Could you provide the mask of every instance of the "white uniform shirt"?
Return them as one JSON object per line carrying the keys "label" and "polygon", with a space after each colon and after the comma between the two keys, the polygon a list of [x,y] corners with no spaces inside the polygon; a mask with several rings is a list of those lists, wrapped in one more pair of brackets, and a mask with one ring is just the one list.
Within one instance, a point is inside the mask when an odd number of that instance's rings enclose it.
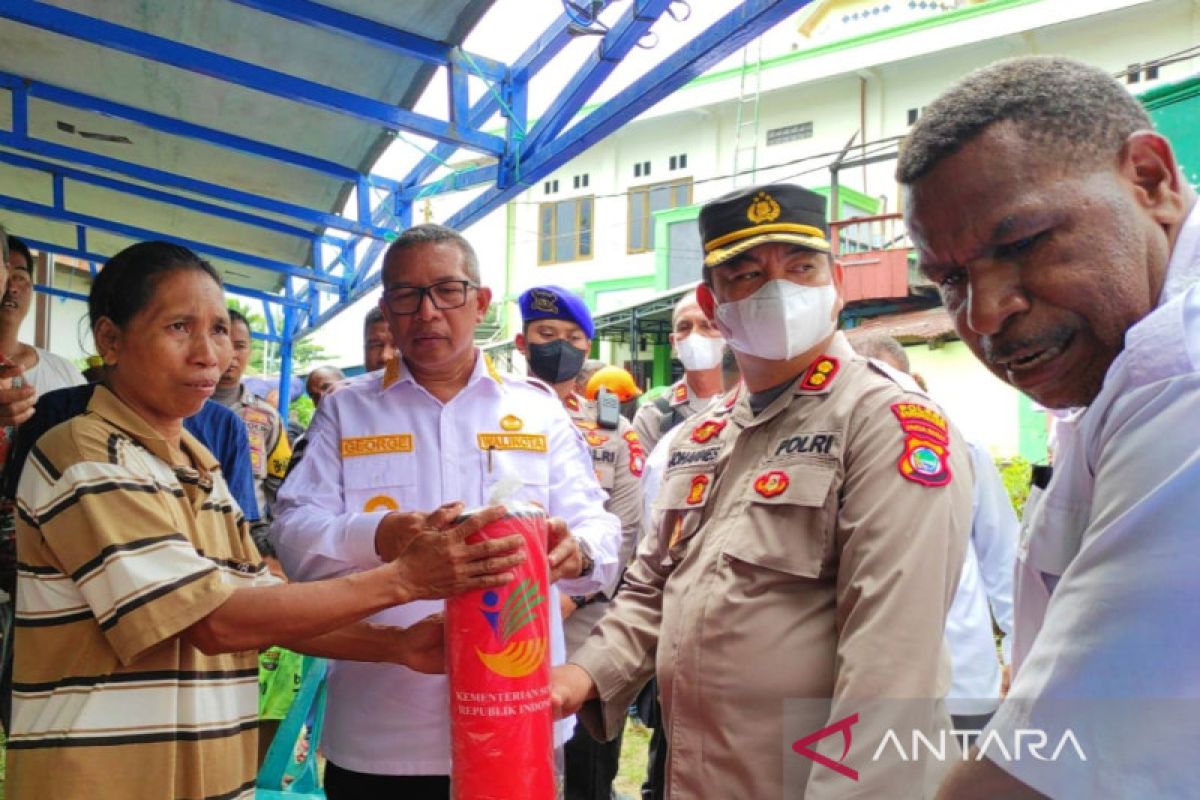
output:
{"label": "white uniform shirt", "polygon": [[[466,387],[444,405],[418,384],[398,359],[384,371],[350,383],[323,400],[308,430],[306,451],[279,491],[272,536],[280,559],[290,577],[306,580],[325,578],[379,566],[373,538],[379,522],[390,509],[429,512],[446,502],[461,501],[469,508],[483,506],[502,476],[511,475],[520,480],[513,500],[540,502],[552,516],[564,518],[573,534],[589,545],[596,565],[590,577],[560,581],[557,587],[573,595],[595,592],[615,578],[620,531],[619,520],[604,510],[605,494],[596,481],[587,447],[555,395],[523,379],[499,375],[481,355]],[[322,749],[331,761],[349,770],[386,775],[445,775],[450,769],[447,677],[420,674],[400,666],[337,661],[332,665]],[[407,626],[443,608],[441,601],[419,601],[375,614],[370,622]],[[505,449],[482,451],[477,433],[545,436],[546,451]],[[552,662],[563,663],[564,647],[557,594],[551,589]]]}
{"label": "white uniform shirt", "polygon": [[945,636],[951,657],[952,683],[947,698],[947,707],[952,714],[979,715],[993,712],[1000,703],[1001,672],[993,635],[993,619],[1005,635],[1002,644],[1005,662],[1011,662],[1013,618],[1013,580],[1019,524],[999,473],[986,449],[973,442],[968,442],[975,470],[972,528],[960,580],[947,617]]}
{"label": "white uniform shirt", "polygon": [[1070,730],[1088,760],[1083,763],[1068,746],[1056,760],[992,758],[1002,768],[1050,797],[1134,798],[1195,796],[1195,758],[1200,749],[1200,613],[1200,355],[1200,212],[1194,207],[1176,241],[1158,308],[1126,332],[1126,347],[1109,368],[1101,391],[1090,407],[1058,423],[1059,443],[1052,480],[1026,512],[1018,554],[1013,687],[988,728],[1010,743],[1018,729],[1043,729],[1049,741],[1047,756]]}
{"label": "white uniform shirt", "polygon": [[84,384],[86,381],[78,368],[68,360],[35,345],[33,348],[38,357],[38,361],[24,373],[26,382],[34,387],[39,397],[51,391]]}

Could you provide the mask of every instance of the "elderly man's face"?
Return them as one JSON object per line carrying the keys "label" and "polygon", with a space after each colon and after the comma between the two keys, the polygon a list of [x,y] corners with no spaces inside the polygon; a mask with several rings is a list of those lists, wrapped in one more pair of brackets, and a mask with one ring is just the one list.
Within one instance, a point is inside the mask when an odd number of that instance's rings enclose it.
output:
{"label": "elderly man's face", "polygon": [[438,309],[429,294],[424,295],[415,313],[403,314],[394,313],[389,307],[388,296],[398,289],[422,288],[450,281],[468,281],[463,251],[452,242],[431,242],[413,245],[398,251],[388,258],[383,269],[384,298],[381,305],[392,332],[395,345],[415,371],[437,374],[460,369],[466,361],[474,357],[473,333],[476,327],[483,319],[489,306],[491,294],[487,287],[467,288],[464,304],[456,308]]}
{"label": "elderly man's face", "polygon": [[936,283],[961,338],[993,373],[1047,407],[1061,408],[1087,405],[1096,397],[1108,367],[1122,348],[1126,330],[1152,310],[1161,290],[1170,249],[1167,226],[1180,222],[1186,213],[1173,172],[1174,165],[1163,139],[1135,135],[1110,165],[1084,166],[1051,145],[1033,143],[1011,123],[1000,123],[982,133],[909,188],[905,215],[923,273]]}

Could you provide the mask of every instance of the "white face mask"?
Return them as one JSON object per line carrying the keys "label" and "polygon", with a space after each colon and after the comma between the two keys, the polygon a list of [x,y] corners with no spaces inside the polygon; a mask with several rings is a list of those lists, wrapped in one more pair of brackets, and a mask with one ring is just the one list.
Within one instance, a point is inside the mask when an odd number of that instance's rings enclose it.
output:
{"label": "white face mask", "polygon": [[736,350],[768,360],[788,360],[810,349],[835,330],[833,311],[837,301],[837,293],[833,283],[821,286],[805,286],[781,279],[768,281],[753,294],[741,300],[722,303],[716,307],[715,320],[717,327]]}
{"label": "white face mask", "polygon": [[677,341],[675,345],[678,357],[687,371],[700,371],[714,369],[721,364],[725,342],[724,338],[706,336],[694,331],[685,338]]}

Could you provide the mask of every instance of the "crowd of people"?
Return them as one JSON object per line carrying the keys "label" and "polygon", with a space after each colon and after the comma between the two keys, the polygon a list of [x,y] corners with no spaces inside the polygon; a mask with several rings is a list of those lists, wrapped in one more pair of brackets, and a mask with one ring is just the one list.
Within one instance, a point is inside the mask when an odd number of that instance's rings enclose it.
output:
{"label": "crowd of people", "polygon": [[[291,432],[274,407],[245,388],[251,325],[227,304],[218,272],[187,248],[158,241],[128,246],[99,269],[88,298],[94,381],[63,358],[17,339],[34,291],[30,248],[5,232],[0,309],[0,589],[15,598],[14,639],[0,692],[10,798],[253,798],[261,756],[300,679],[300,654],[331,659],[321,747],[328,798],[450,798],[450,734],[441,601],[464,591],[503,586],[526,557],[522,537],[472,538],[511,502],[538,503],[549,515],[551,697],[567,799],[609,800],[630,708],[653,728],[642,798],[1191,797],[1188,763],[1200,732],[1182,701],[1200,697],[1200,630],[1187,610],[1200,598],[1200,550],[1190,535],[1200,514],[1198,426],[1191,423],[1200,380],[1200,217],[1169,145],[1124,87],[1099,70],[1063,58],[1026,56],[973,72],[925,108],[903,145],[896,173],[920,270],[937,286],[959,336],[986,367],[1058,418],[1054,470],[1041,470],[1019,522],[989,452],[958,430],[892,338],[839,330],[846,275],[830,245],[824,198],[796,184],[764,184],[717,197],[701,207],[702,279],[672,310],[670,344],[683,376],[650,401],[624,369],[589,358],[596,329],[584,300],[558,285],[531,286],[519,296],[524,376],[501,372],[473,339],[493,299],[473,248],[459,232],[431,223],[404,230],[384,254],[381,299],[363,323],[363,375],[317,367],[304,385],[317,409],[307,430]],[[875,744],[898,732],[955,732],[948,758],[878,758]],[[1068,731],[1081,758],[1041,758],[988,748],[995,738],[1018,743],[1031,729],[1055,742]]]}

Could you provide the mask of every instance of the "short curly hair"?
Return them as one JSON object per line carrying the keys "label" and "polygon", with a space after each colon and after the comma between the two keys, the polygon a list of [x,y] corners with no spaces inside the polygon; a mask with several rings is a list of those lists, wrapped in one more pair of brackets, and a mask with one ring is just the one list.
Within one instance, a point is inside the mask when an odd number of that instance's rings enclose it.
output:
{"label": "short curly hair", "polygon": [[1115,156],[1131,133],[1154,128],[1144,108],[1126,88],[1103,70],[1068,58],[1049,56],[1026,56],[999,61],[971,73],[927,105],[901,146],[895,177],[900,184],[911,185],[992,125],[1009,120],[1018,125],[1022,134],[1035,144],[1053,143],[1066,146],[1075,158],[1097,161]]}

